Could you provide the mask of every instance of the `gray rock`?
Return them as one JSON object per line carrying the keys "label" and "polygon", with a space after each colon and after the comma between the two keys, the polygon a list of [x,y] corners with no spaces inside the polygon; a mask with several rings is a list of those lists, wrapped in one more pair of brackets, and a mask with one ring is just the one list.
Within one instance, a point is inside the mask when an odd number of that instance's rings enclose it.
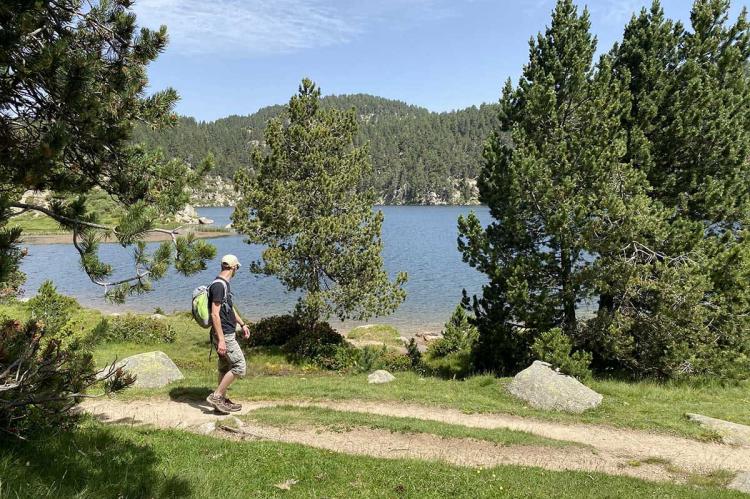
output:
{"label": "gray rock", "polygon": [[197,429],[198,432],[204,435],[207,435],[214,432],[216,429],[216,422],[214,421],[209,421],[198,426]]}
{"label": "gray rock", "polygon": [[155,351],[136,355],[126,358],[116,364],[116,368],[122,368],[137,377],[135,383],[131,386],[142,388],[156,388],[165,386],[170,383],[177,380],[183,379],[183,375],[171,359],[164,353],[160,351]]}
{"label": "gray rock", "polygon": [[368,375],[368,383],[373,384],[380,384],[392,382],[396,379],[392,374],[385,370],[378,370]]}
{"label": "gray rock", "polygon": [[581,413],[588,409],[597,407],[602,402],[602,396],[584,385],[574,378],[559,373],[552,369],[548,363],[536,361],[529,367],[518,373],[508,387],[509,393],[527,402],[533,407],[538,409],[559,411],[575,413]]}
{"label": "gray rock", "polygon": [[178,223],[189,224],[194,224],[198,223],[198,214],[194,207],[188,204],[181,210],[175,214],[175,219]]}
{"label": "gray rock", "polygon": [[750,494],[750,472],[742,472],[737,474],[733,481],[728,484],[727,488]]}
{"label": "gray rock", "polygon": [[165,319],[165,315],[157,313],[155,313],[150,316],[150,319],[160,320]]}
{"label": "gray rock", "polygon": [[214,220],[210,219],[206,217],[199,217],[198,219],[198,223],[202,225],[209,225],[214,223]]}
{"label": "gray rock", "polygon": [[722,440],[725,444],[743,446],[750,446],[750,426],[731,422],[702,415],[689,413],[685,415],[691,420],[698,423],[704,427],[715,431],[721,436]]}

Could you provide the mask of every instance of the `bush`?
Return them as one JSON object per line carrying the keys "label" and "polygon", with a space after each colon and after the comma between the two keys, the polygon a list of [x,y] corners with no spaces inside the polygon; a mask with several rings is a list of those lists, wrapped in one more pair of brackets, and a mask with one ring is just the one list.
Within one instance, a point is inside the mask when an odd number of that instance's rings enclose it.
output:
{"label": "bush", "polygon": [[250,336],[246,343],[251,347],[264,346],[281,346],[301,333],[302,327],[294,316],[288,315],[281,315],[264,318],[257,322],[249,325],[250,332]]}
{"label": "bush", "polygon": [[346,345],[344,338],[327,323],[323,322],[319,322],[310,330],[300,332],[284,344],[283,351],[297,361],[315,361],[320,358],[331,358],[336,356],[338,346]]}
{"label": "bush", "polygon": [[407,371],[412,369],[412,363],[409,356],[389,348],[384,345],[380,347],[372,346],[366,346],[357,350],[356,359],[354,366],[358,372],[371,372],[376,370],[383,369],[393,372]]}
{"label": "bush", "polygon": [[176,334],[173,328],[167,323],[161,320],[137,315],[128,314],[123,316],[102,319],[92,332],[93,341],[114,342],[129,342],[141,344],[170,343],[175,342]]}
{"label": "bush", "polygon": [[436,358],[445,356],[451,353],[463,351],[471,351],[478,338],[479,334],[477,328],[469,322],[469,319],[460,303],[454,311],[450,319],[445,325],[443,333],[443,337],[431,343],[428,350],[431,357]]}
{"label": "bush", "polygon": [[47,330],[61,331],[70,319],[72,313],[81,307],[74,298],[59,294],[51,281],[47,280],[41,286],[36,295],[27,302],[27,306],[31,314],[31,319],[42,322]]}
{"label": "bush", "polygon": [[[46,310],[37,303],[36,314],[46,318],[46,322],[33,319],[24,324],[17,320],[7,319],[0,320],[0,384],[3,388],[0,392],[0,433],[21,435],[33,429],[52,428],[56,430],[69,428],[76,424],[80,415],[72,410],[79,400],[82,393],[97,382],[97,370],[92,356],[79,340],[63,341],[64,334],[51,328],[49,324],[66,324],[70,313],[56,306]],[[131,384],[135,380],[122,371],[111,368],[104,374],[106,392],[117,391]]]}
{"label": "bush", "polygon": [[452,352],[447,355],[440,357],[433,357],[429,354],[424,357],[423,364],[423,368],[427,373],[449,379],[462,379],[468,376],[474,371],[472,361],[471,350],[462,350],[460,351]]}
{"label": "bush", "polygon": [[558,369],[563,373],[582,379],[586,379],[591,377],[591,371],[589,367],[592,360],[592,354],[584,351],[577,351],[571,354],[572,346],[571,340],[564,334],[560,328],[554,328],[543,333],[536,339],[531,348],[533,352],[539,360],[550,363],[554,368]]}

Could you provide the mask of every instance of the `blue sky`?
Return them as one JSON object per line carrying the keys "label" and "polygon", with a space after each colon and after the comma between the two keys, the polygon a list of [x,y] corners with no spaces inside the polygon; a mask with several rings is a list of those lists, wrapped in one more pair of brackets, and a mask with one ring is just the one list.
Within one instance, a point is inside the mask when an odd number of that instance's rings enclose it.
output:
{"label": "blue sky", "polygon": [[[249,114],[264,106],[286,102],[295,91],[302,77],[308,76],[318,83],[324,94],[368,93],[422,106],[434,111],[446,111],[498,100],[502,84],[508,77],[517,78],[528,56],[528,39],[548,25],[555,0],[136,0],[135,8],[140,24],[149,28],[166,24],[170,34],[170,46],[148,70],[152,90],[172,86],[182,95],[176,111],[207,121],[233,114]],[[588,5],[601,51],[608,48],[619,38],[629,17],[652,0],[589,0]],[[662,0],[667,16],[686,21],[692,1],[686,0]],[[747,1],[732,0],[735,15]]]}

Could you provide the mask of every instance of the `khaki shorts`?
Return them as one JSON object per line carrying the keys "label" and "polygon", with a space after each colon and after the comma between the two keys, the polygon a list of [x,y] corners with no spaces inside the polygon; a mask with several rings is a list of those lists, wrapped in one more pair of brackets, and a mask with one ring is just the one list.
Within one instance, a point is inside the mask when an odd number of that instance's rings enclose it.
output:
{"label": "khaki shorts", "polygon": [[[218,370],[221,376],[230,371],[236,376],[240,377],[244,377],[246,370],[246,361],[242,350],[236,339],[236,335],[224,335],[227,352],[224,356],[218,355]],[[215,335],[211,334],[214,349],[217,349],[217,341]]]}

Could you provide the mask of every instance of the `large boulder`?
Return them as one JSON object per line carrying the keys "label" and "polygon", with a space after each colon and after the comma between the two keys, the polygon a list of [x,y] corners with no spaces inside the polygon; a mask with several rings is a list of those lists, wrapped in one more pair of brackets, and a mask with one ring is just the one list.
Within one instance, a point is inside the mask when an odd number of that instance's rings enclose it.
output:
{"label": "large boulder", "polygon": [[595,392],[581,383],[575,378],[561,374],[551,368],[550,364],[536,360],[530,367],[518,373],[508,387],[510,393],[537,409],[561,411],[575,413],[581,413],[588,409],[597,407],[603,399],[602,395]]}
{"label": "large boulder", "polygon": [[120,368],[136,376],[136,382],[131,386],[142,388],[157,388],[165,386],[170,383],[177,380],[185,378],[172,360],[164,353],[160,351],[155,351],[136,355],[126,358],[116,364],[116,368]]}
{"label": "large boulder", "polygon": [[380,384],[392,382],[396,379],[392,374],[385,370],[377,370],[369,375],[368,376],[368,383],[373,384]]}
{"label": "large boulder", "polygon": [[698,423],[705,428],[711,429],[718,433],[725,444],[750,447],[750,426],[731,422],[702,415],[689,413],[685,415],[691,420]]}
{"label": "large boulder", "polygon": [[179,211],[175,215],[175,219],[178,223],[187,224],[197,224],[199,216],[197,212],[193,206],[187,204]]}

